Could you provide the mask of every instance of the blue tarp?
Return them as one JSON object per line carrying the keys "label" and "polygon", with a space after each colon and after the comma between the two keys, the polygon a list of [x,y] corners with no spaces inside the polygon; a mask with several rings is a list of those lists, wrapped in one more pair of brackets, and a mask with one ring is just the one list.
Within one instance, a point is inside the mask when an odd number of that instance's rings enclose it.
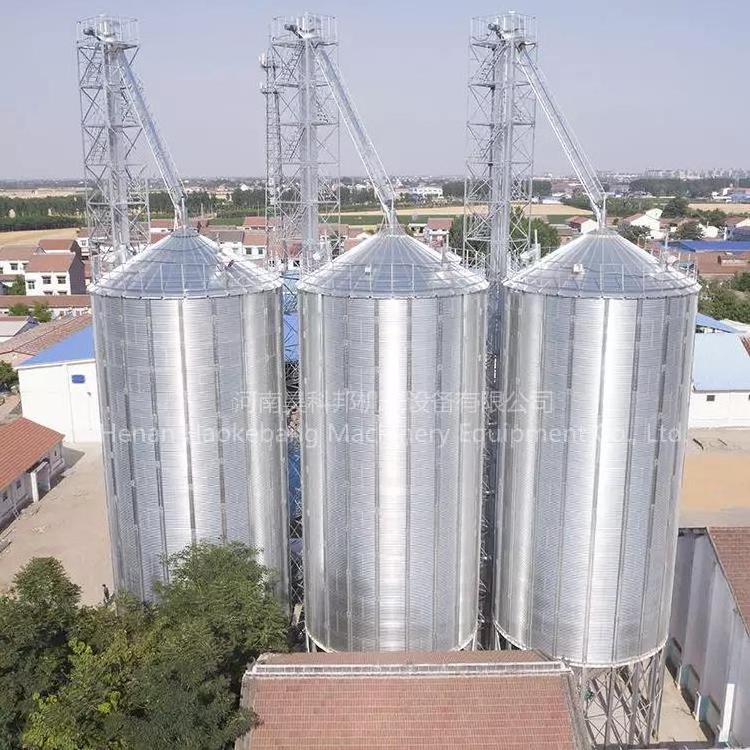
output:
{"label": "blue tarp", "polygon": [[698,240],[678,240],[670,243],[670,248],[690,252],[750,252],[750,241],[720,241]]}
{"label": "blue tarp", "polygon": [[735,334],[738,333],[735,329],[705,314],[697,313],[696,318],[696,326],[707,328],[722,332]]}

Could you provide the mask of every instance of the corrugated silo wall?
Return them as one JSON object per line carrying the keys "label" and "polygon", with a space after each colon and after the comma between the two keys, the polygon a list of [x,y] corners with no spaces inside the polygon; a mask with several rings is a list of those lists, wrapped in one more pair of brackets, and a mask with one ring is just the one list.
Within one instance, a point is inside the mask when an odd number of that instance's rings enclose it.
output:
{"label": "corrugated silo wall", "polygon": [[260,560],[276,572],[280,597],[287,594],[284,412],[274,401],[284,392],[279,291],[258,294],[157,301],[93,295],[107,493],[116,586],[147,600],[153,598],[153,582],[167,579],[164,559],[194,541],[240,541],[262,549]]}
{"label": "corrugated silo wall", "polygon": [[325,650],[446,650],[464,647],[474,636],[477,616],[483,412],[485,292],[448,297],[386,300],[334,297],[308,293],[300,294],[303,419],[303,471],[306,627],[313,640]]}
{"label": "corrugated silo wall", "polygon": [[497,628],[514,643],[583,665],[624,663],[662,647],[667,637],[677,534],[678,499],[683,465],[694,333],[695,295],[656,299],[579,299],[531,294],[509,289],[506,299],[508,350],[504,387],[504,437],[494,613]]}

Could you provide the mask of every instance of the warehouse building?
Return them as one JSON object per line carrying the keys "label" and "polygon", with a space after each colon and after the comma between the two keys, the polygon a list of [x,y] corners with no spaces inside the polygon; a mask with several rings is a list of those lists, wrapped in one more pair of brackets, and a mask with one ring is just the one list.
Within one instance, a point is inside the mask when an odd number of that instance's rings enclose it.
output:
{"label": "warehouse building", "polygon": [[750,427],[750,345],[747,340],[736,334],[718,332],[713,334],[699,334],[695,336],[695,351],[693,369],[693,387],[690,399],[689,426],[693,428]]}
{"label": "warehouse building", "polygon": [[47,348],[18,366],[19,386],[24,414],[39,423],[64,434],[69,442],[100,442],[101,436],[97,383],[92,329],[89,325]]}
{"label": "warehouse building", "polygon": [[261,750],[284,747],[389,748],[447,748],[465,750],[483,747],[511,750],[580,750],[590,748],[571,671],[559,661],[547,661],[534,652],[432,652],[264,654],[248,669],[243,680],[242,704],[257,714],[259,721],[236,745],[237,750]]}
{"label": "warehouse building", "polygon": [[32,502],[37,502],[43,494],[49,490],[53,481],[58,477],[65,467],[62,449],[64,435],[24,417],[4,425],[0,425],[0,479],[0,528],[4,527],[18,515],[22,509]]}
{"label": "warehouse building", "polygon": [[673,596],[667,664],[691,706],[695,717],[713,736],[715,741],[735,747],[750,747],[750,528],[696,528],[681,530],[678,543],[676,573]]}

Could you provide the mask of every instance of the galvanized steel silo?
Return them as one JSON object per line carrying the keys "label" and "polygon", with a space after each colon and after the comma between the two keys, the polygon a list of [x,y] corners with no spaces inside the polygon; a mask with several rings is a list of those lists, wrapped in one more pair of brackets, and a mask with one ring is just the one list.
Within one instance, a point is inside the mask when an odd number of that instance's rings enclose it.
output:
{"label": "galvanized steel silo", "polygon": [[507,356],[504,380],[504,437],[494,613],[496,629],[516,646],[537,649],[576,665],[622,665],[658,651],[666,642],[677,535],[678,498],[682,473],[698,288],[695,282],[611,231],[585,234],[505,282]]}
{"label": "galvanized steel silo", "polygon": [[326,650],[445,650],[465,647],[474,637],[477,616],[483,417],[485,280],[405,234],[391,231],[375,235],[299,283],[303,417],[302,481],[304,510],[305,619],[308,635],[317,646]]}
{"label": "galvanized steel silo", "polygon": [[286,594],[287,564],[286,470],[283,383],[281,281],[272,273],[223,254],[216,244],[189,228],[180,229],[102,277],[91,288],[104,441],[105,470],[115,584],[146,600],[153,597],[153,582],[168,578],[164,558],[197,541],[240,541],[262,550],[259,560],[276,571],[280,595]]}

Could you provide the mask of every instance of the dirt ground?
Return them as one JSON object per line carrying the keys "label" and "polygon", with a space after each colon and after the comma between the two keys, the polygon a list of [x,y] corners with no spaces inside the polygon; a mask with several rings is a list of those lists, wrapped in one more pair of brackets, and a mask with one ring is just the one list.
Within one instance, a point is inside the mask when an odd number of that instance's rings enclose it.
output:
{"label": "dirt ground", "polygon": [[109,539],[106,515],[101,448],[100,444],[78,444],[66,446],[64,450],[68,467],[62,478],[36,505],[29,506],[20,517],[0,534],[0,547],[7,539],[11,542],[0,554],[0,591],[8,590],[16,572],[33,557],[54,556],[62,562],[71,580],[81,587],[83,603],[96,604],[102,599],[102,584],[106,584],[111,591],[113,587]]}
{"label": "dirt ground", "polygon": [[78,232],[77,228],[58,228],[58,229],[0,232],[0,247],[5,245],[30,244],[47,237],[64,238],[75,238]]}
{"label": "dirt ground", "polygon": [[730,215],[742,215],[750,213],[750,204],[738,204],[716,203],[704,202],[702,203],[691,203],[689,208],[696,210],[712,210],[716,209],[721,210]]}
{"label": "dirt ground", "polygon": [[720,525],[750,525],[750,430],[713,429],[709,430],[692,430],[687,450],[681,500],[681,526]]}

